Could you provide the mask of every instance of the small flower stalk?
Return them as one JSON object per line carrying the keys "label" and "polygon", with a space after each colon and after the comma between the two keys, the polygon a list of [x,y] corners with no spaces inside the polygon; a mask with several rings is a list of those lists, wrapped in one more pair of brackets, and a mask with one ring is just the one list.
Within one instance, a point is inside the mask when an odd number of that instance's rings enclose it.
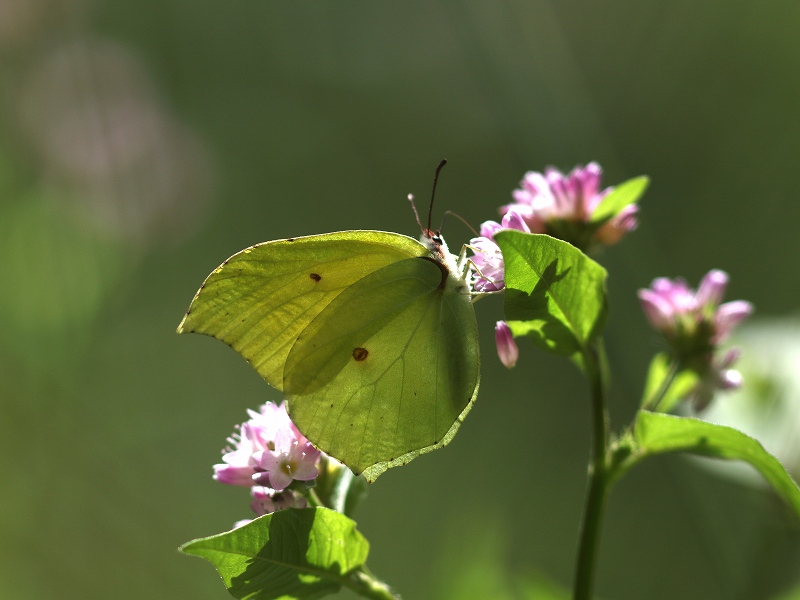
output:
{"label": "small flower stalk", "polygon": [[696,290],[691,289],[684,279],[656,278],[649,288],[639,290],[638,295],[643,310],[650,324],[661,333],[669,344],[675,360],[686,367],[690,367],[700,375],[700,381],[688,398],[699,412],[706,408],[711,401],[715,391],[739,388],[743,382],[740,372],[731,368],[740,356],[740,349],[733,348],[720,356],[717,348],[728,339],[733,329],[753,312],[753,305],[746,301],[738,300],[721,304],[728,281],[728,275],[720,270],[712,270],[704,276]]}

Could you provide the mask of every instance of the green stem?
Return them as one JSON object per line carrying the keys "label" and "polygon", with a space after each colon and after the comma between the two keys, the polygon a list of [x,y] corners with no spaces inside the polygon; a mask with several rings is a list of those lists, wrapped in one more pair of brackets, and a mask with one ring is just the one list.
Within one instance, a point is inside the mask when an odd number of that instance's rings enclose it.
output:
{"label": "green stem", "polygon": [[330,508],[325,505],[321,500],[313,487],[307,487],[301,484],[292,488],[304,497],[311,508],[322,507]]}
{"label": "green stem", "polygon": [[666,395],[673,383],[677,374],[681,367],[681,362],[673,357],[670,362],[669,369],[667,373],[656,391],[641,407],[645,410],[651,410],[658,411],[659,405]]}
{"label": "green stem", "polygon": [[370,572],[368,568],[364,565],[352,574],[349,579],[345,580],[344,584],[356,593],[366,598],[370,598],[376,600],[400,600],[400,597],[392,593],[388,585],[379,580]]}
{"label": "green stem", "polygon": [[592,432],[592,453],[589,469],[589,484],[580,535],[574,585],[573,600],[590,600],[592,596],[603,512],[609,482],[606,464],[606,459],[608,440],[608,419],[606,403],[606,385],[603,374],[604,370],[600,357],[600,342],[590,347],[583,353],[587,376],[590,380],[591,392]]}

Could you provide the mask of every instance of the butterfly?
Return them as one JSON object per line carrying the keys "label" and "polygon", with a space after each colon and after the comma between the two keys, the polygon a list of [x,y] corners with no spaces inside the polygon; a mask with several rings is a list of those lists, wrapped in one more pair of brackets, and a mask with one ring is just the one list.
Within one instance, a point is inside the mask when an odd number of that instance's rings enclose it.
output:
{"label": "butterfly", "polygon": [[465,262],[451,254],[440,234],[424,227],[420,241],[397,233],[357,230],[264,242],[245,249],[229,258],[209,275],[196,294],[177,331],[209,334],[234,348],[271,385],[287,397],[290,417],[302,433],[317,447],[373,481],[386,470],[449,443],[474,402],[479,386],[479,358],[477,326]]}

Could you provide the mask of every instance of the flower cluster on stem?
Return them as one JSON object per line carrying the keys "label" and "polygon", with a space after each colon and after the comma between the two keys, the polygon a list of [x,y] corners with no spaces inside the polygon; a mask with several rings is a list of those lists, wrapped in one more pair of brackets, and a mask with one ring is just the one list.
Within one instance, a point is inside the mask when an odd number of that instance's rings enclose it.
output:
{"label": "flower cluster on stem", "polygon": [[[471,289],[478,294],[499,292],[505,289],[505,267],[502,253],[494,238],[496,233],[503,230],[515,230],[527,233],[544,233],[568,242],[584,250],[602,245],[616,244],[626,233],[637,227],[638,206],[630,204],[609,218],[599,222],[592,219],[602,200],[614,189],[610,187],[601,190],[602,169],[595,161],[584,166],[578,165],[567,175],[550,166],[543,173],[531,171],[525,174],[518,189],[513,192],[514,202],[500,207],[501,221],[486,220],[481,226],[479,236],[471,239],[469,246],[473,253],[470,259],[472,268]],[[498,355],[506,368],[513,368],[518,357],[518,350],[510,327],[503,320],[496,324],[495,335]]]}
{"label": "flower cluster on stem", "polygon": [[503,290],[505,286],[504,275],[504,263],[501,250],[494,239],[494,235],[500,231],[509,229],[532,233],[520,214],[514,210],[510,210],[505,213],[500,223],[493,221],[486,221],[481,225],[479,237],[471,239],[469,246],[473,252],[471,259],[473,268],[472,289],[479,293],[495,292]]}
{"label": "flower cluster on stem", "polygon": [[638,226],[638,206],[632,203],[628,205],[607,221],[598,224],[594,219],[595,212],[605,197],[612,191],[612,187],[601,189],[602,168],[595,161],[584,166],[578,165],[568,175],[550,166],[543,173],[531,171],[525,174],[518,189],[513,192],[514,202],[500,208],[502,216],[513,210],[521,215],[532,233],[545,233],[568,242],[585,251],[597,246],[615,244],[626,234]]}
{"label": "flower cluster on stem", "polygon": [[715,391],[741,387],[743,376],[736,370],[731,368],[741,353],[736,347],[722,354],[718,353],[718,346],[728,339],[733,329],[753,312],[753,304],[742,300],[721,303],[729,279],[727,274],[720,270],[712,270],[704,276],[696,290],[691,289],[684,279],[656,278],[649,288],[639,290],[638,294],[642,308],[650,324],[661,333],[669,344],[675,360],[696,370],[702,378],[691,394],[691,400],[698,411],[704,409],[712,399]]}
{"label": "flower cluster on stem", "polygon": [[257,411],[248,410],[250,419],[238,426],[236,432],[228,439],[229,445],[223,452],[223,463],[214,465],[214,479],[225,484],[250,487],[252,497],[251,508],[258,516],[291,507],[306,507],[305,499],[289,488],[293,481],[310,482],[318,476],[322,453],[311,444],[292,422],[286,410],[285,402],[278,405],[268,401]]}

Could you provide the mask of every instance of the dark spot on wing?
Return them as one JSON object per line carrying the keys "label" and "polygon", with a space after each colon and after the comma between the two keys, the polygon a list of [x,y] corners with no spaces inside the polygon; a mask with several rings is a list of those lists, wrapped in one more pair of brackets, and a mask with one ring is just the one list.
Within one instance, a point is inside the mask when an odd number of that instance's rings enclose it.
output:
{"label": "dark spot on wing", "polygon": [[368,350],[362,347],[358,347],[354,349],[352,354],[354,359],[359,362],[365,361],[369,354]]}
{"label": "dark spot on wing", "polygon": [[318,282],[321,280],[322,276],[316,273],[310,273],[310,278],[316,282]]}

